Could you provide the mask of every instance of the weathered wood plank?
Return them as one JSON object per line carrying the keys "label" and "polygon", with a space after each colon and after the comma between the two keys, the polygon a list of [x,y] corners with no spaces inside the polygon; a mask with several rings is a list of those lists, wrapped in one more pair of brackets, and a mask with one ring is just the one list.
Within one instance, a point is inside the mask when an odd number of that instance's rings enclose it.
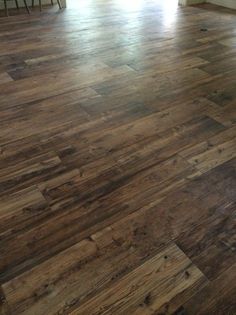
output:
{"label": "weathered wood plank", "polygon": [[195,295],[185,304],[181,307],[182,311],[195,315],[200,314],[204,315],[211,314],[227,314],[231,315],[235,314],[235,310],[236,304],[235,300],[236,290],[236,285],[235,270],[236,266],[235,263],[232,266],[211,283],[207,284],[205,288]]}
{"label": "weathered wood plank", "polygon": [[199,271],[176,245],[172,244],[157,255],[152,258],[139,267],[135,269],[111,287],[103,291],[93,298],[70,313],[73,314],[95,314],[123,314],[127,313],[132,314],[152,314],[164,304],[168,303],[172,298],[188,288],[192,284],[204,278],[203,274]]}

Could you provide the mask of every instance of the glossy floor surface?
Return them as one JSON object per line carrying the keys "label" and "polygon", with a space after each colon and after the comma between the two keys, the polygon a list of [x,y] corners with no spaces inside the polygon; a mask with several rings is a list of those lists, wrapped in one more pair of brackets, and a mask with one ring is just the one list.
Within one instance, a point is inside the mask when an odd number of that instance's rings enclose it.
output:
{"label": "glossy floor surface", "polygon": [[236,258],[235,254],[236,166],[236,15],[233,11],[209,5],[181,8],[172,0],[75,0],[68,3],[68,9],[60,12],[54,7],[45,8],[41,14],[36,7],[29,17],[23,10],[0,19],[0,254],[1,314],[23,315],[50,315],[54,314],[89,315],[159,315],[167,314],[184,315],[236,315]]}

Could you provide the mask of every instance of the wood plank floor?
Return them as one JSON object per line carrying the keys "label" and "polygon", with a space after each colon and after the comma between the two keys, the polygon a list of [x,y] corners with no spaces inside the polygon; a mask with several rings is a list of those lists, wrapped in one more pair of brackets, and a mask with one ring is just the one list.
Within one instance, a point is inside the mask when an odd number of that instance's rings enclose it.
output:
{"label": "wood plank floor", "polygon": [[59,12],[56,7],[46,7],[41,14],[36,7],[29,16],[22,10],[0,19],[0,313],[6,315],[194,315],[236,315],[236,58],[236,12],[210,5],[179,8],[176,0],[70,0],[66,10]]}

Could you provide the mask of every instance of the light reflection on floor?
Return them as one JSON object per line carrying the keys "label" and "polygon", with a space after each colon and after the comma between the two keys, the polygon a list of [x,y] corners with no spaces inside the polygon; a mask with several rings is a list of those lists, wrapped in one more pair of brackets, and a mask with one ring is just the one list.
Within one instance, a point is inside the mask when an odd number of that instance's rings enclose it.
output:
{"label": "light reflection on floor", "polygon": [[165,0],[163,3],[163,22],[164,26],[169,27],[171,27],[176,21],[176,14],[178,7],[178,1],[174,0]]}
{"label": "light reflection on floor", "polygon": [[[147,0],[116,0],[113,2],[116,2],[120,7],[123,10],[129,11],[141,9],[146,6],[147,3]],[[159,7],[164,7],[162,8],[166,11],[171,11],[177,8],[178,6],[178,0],[155,0],[153,1],[148,1],[150,3]]]}
{"label": "light reflection on floor", "polygon": [[[140,11],[144,10],[147,3],[148,2],[152,4],[154,8],[155,6],[163,9],[164,14],[170,14],[174,13],[177,9],[178,5],[178,0],[112,0],[107,0],[107,7],[114,8],[121,11],[125,12]],[[67,8],[70,9],[80,10],[81,13],[88,13],[89,9],[90,11],[93,5],[93,9],[94,7],[94,3],[99,3],[103,2],[105,8],[106,4],[106,0],[67,0]]]}
{"label": "light reflection on floor", "polygon": [[[104,17],[106,16],[107,23],[116,23],[117,17],[120,23],[122,16],[124,23],[120,25],[119,31],[112,35],[124,43],[129,41],[130,38],[136,36],[140,41],[145,40],[145,36],[153,36],[153,34],[147,34],[150,24],[156,25],[156,33],[164,33],[166,37],[171,37],[175,36],[178,21],[177,20],[178,0],[67,0],[67,13],[80,23],[81,27],[97,30],[96,33],[91,32],[87,32],[85,36],[88,41],[90,39],[96,41],[105,36],[104,33],[99,33],[101,23],[104,23]],[[147,7],[150,11],[150,5],[153,9],[150,20],[141,18],[146,14]],[[69,23],[64,26],[69,30],[74,25]]]}

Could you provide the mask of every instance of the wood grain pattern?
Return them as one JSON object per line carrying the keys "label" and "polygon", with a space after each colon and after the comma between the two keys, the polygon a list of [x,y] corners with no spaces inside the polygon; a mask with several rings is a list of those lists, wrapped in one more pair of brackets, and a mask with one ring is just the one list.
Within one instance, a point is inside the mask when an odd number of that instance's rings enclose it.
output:
{"label": "wood grain pattern", "polygon": [[0,305],[0,315],[127,315],[235,315],[236,266],[235,243],[236,219],[236,81],[235,34],[236,16],[234,11],[207,4],[197,6],[180,8],[175,0],[136,1],[108,0],[80,1],[68,0],[68,9],[59,12],[53,6],[45,7],[43,14],[33,10],[30,16],[21,13],[0,18]]}
{"label": "wood grain pattern", "polygon": [[[208,284],[205,288],[194,296],[186,303],[182,309],[192,314],[227,314],[231,315],[235,314],[235,293],[236,295],[235,285],[230,284],[235,282],[235,263],[233,265],[212,282]],[[191,302],[194,301],[194,303]]]}
{"label": "wood grain pattern", "polygon": [[128,313],[139,314],[153,314],[164,304],[196,282],[201,280],[203,276],[199,271],[191,262],[176,246],[172,244],[164,250],[125,276],[113,286],[103,291],[95,297],[72,312],[71,315],[80,314],[124,314]]}
{"label": "wood grain pattern", "polygon": [[7,73],[1,73],[0,71],[0,84],[2,84],[8,82],[13,81],[13,80],[9,74]]}

